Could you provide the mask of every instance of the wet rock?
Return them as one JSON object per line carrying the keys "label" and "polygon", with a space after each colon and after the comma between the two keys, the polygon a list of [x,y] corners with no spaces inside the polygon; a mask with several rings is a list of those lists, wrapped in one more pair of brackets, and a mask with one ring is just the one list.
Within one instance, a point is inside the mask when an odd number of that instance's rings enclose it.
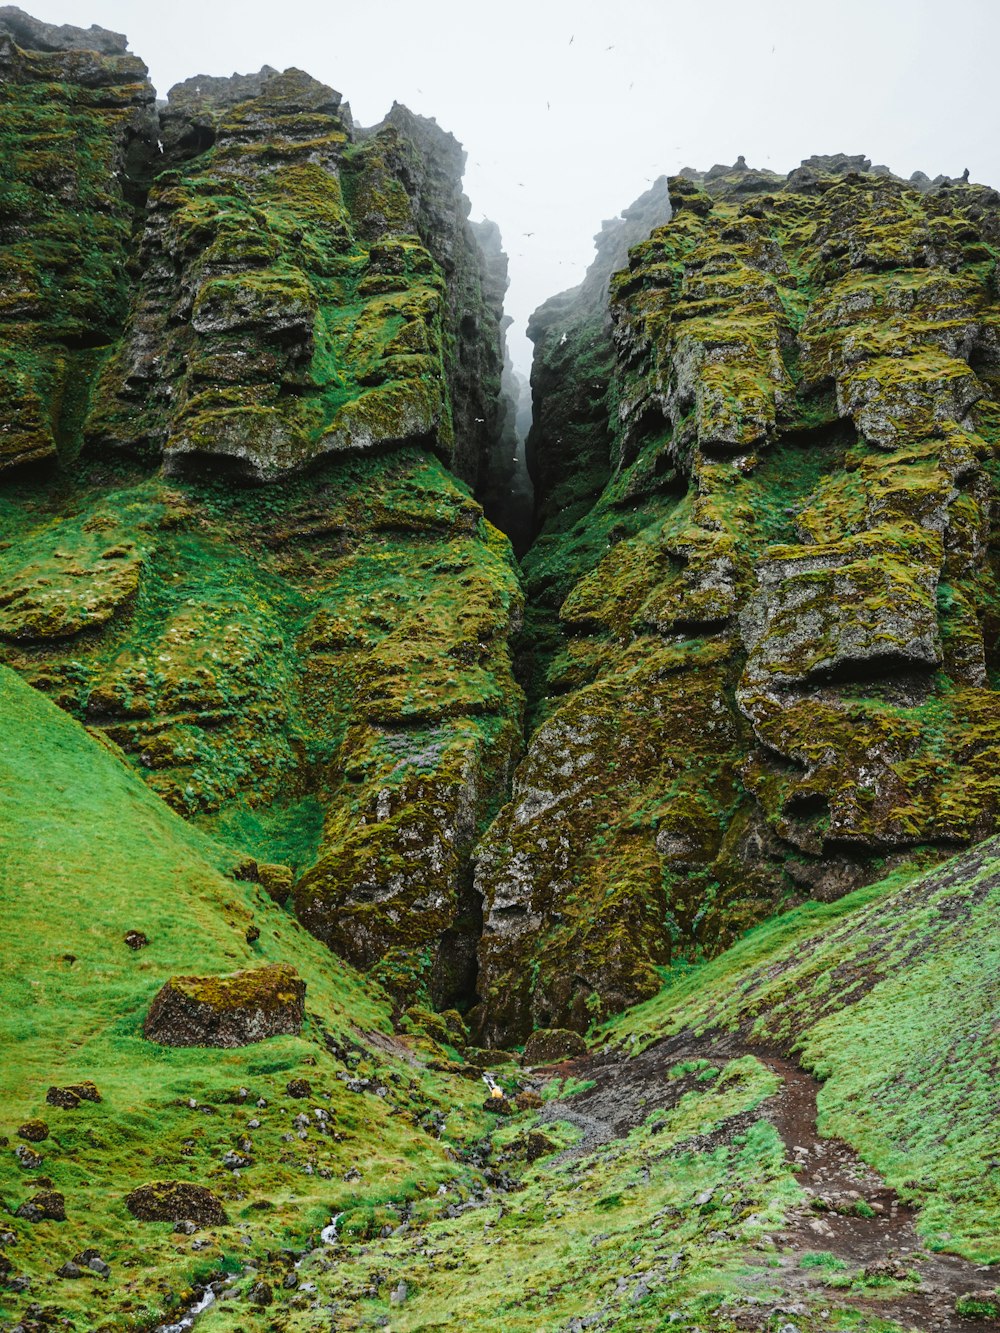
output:
{"label": "wet rock", "polygon": [[66,1221],[65,1200],[63,1193],[52,1190],[46,1190],[35,1194],[18,1208],[15,1215],[34,1223],[45,1220]]}
{"label": "wet rock", "polygon": [[555,1028],[541,1028],[532,1033],[525,1044],[523,1058],[524,1063],[528,1065],[548,1064],[567,1059],[587,1055],[587,1044],[580,1034],[569,1029]]}
{"label": "wet rock", "polygon": [[296,1099],[302,1099],[312,1096],[312,1086],[308,1079],[302,1078],[294,1078],[287,1083],[286,1087],[286,1091],[289,1096]]}
{"label": "wet rock", "polygon": [[258,1042],[277,1035],[298,1035],[304,1016],[305,984],[291,967],[279,963],[265,967],[216,977],[175,977],[165,984],[154,1000],[144,1026],[146,1039],[173,1046],[199,1046],[238,1047]]}
{"label": "wet rock", "polygon": [[66,1279],[78,1279],[90,1276],[89,1270],[79,1265],[72,1261],[67,1261],[55,1271],[57,1276]]}
{"label": "wet rock", "polygon": [[18,1136],[30,1142],[41,1142],[49,1137],[49,1127],[47,1123],[39,1119],[34,1119],[25,1122],[17,1129]]}
{"label": "wet rock", "polygon": [[173,1229],[176,1234],[191,1235],[196,1233],[198,1229],[197,1224],[189,1219],[185,1219],[176,1222]]}
{"label": "wet rock", "polygon": [[23,1144],[15,1146],[14,1153],[20,1166],[23,1170],[35,1170],[41,1167],[44,1159],[41,1154]]}
{"label": "wet rock", "polygon": [[131,1192],[124,1201],[131,1215],[142,1221],[192,1221],[198,1226],[226,1225],[228,1219],[221,1201],[206,1187],[179,1181],[163,1181],[142,1186]]}
{"label": "wet rock", "polygon": [[136,951],[140,950],[148,946],[149,940],[143,931],[129,930],[124,937],[124,942],[131,950]]}

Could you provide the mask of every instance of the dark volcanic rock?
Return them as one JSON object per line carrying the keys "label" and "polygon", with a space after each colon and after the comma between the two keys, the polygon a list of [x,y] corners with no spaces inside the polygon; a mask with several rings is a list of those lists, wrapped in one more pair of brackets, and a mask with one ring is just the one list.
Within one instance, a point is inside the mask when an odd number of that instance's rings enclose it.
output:
{"label": "dark volcanic rock", "polygon": [[46,1220],[52,1220],[61,1222],[66,1220],[65,1199],[63,1194],[54,1190],[38,1192],[16,1210],[16,1216],[26,1219],[34,1223]]}
{"label": "dark volcanic rock", "polygon": [[[96,363],[91,349],[117,338],[126,317],[128,293],[122,277],[129,254],[135,208],[156,149],[155,96],[142,61],[126,53],[125,37],[96,28],[56,27],[33,19],[15,6],[0,7],[0,151],[6,173],[0,193],[0,249],[3,259],[0,299],[0,469],[55,460],[59,436],[78,427],[82,398]],[[81,212],[97,220],[97,244],[82,244]],[[76,153],[64,151],[69,142],[78,146]]]}
{"label": "dark volcanic rock", "polygon": [[144,1034],[149,1040],[172,1046],[198,1046],[239,1047],[280,1035],[296,1035],[300,1031],[304,1015],[305,984],[291,967],[279,963],[265,967],[216,977],[176,977],[167,982],[156,996],[144,1025]]}
{"label": "dark volcanic rock", "polygon": [[124,1200],[131,1215],[142,1221],[192,1221],[201,1226],[224,1225],[229,1221],[221,1201],[207,1188],[186,1182],[170,1181],[153,1183],[136,1188]]}
{"label": "dark volcanic rock", "polygon": [[24,1122],[17,1130],[18,1136],[30,1142],[42,1142],[49,1136],[49,1127],[47,1123],[39,1119],[35,1119]]}
{"label": "dark volcanic rock", "polygon": [[35,19],[15,5],[0,6],[0,33],[9,34],[21,48],[36,51],[70,51],[93,52],[105,55],[124,55],[127,51],[127,39],[125,35],[102,29],[96,24],[84,29],[70,25],[54,25]]}
{"label": "dark volcanic rock", "polygon": [[80,1083],[63,1086],[51,1086],[48,1090],[46,1096],[46,1103],[64,1109],[75,1109],[83,1101],[98,1103],[103,1100],[97,1086],[91,1081],[87,1080]]}
{"label": "dark volcanic rock", "polygon": [[[533,470],[541,532],[522,562],[529,596],[524,666],[529,688],[529,752],[515,774],[512,797],[476,849],[476,883],[485,904],[473,1029],[480,1041],[506,1044],[544,1026],[578,1030],[658,991],[664,963],[718,952],[799,889],[828,902],[909,861],[919,846],[945,850],[990,835],[1000,821],[1000,799],[990,758],[1000,741],[996,685],[996,506],[1000,349],[997,290],[989,274],[1000,225],[998,194],[960,179],[907,184],[857,155],[809,158],[787,178],[738,163],[670,180],[672,219],[635,244],[586,324],[578,323],[579,295],[553,299],[535,315]],[[614,354],[599,341],[605,313],[614,325]]]}

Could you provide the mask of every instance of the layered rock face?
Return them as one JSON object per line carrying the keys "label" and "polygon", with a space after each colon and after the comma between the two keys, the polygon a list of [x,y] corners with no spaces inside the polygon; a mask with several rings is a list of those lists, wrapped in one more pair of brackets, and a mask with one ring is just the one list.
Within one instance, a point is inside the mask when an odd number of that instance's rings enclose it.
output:
{"label": "layered rock face", "polygon": [[[456,140],[397,104],[374,130],[359,129],[339,94],[299,70],[187,80],[156,115],[145,69],[116,33],[46,26],[10,7],[0,10],[4,147],[0,173],[0,658],[115,748],[174,809],[233,846],[240,869],[346,960],[373,973],[419,1025],[431,1005],[466,1009],[483,1044],[520,1042],[536,1027],[576,1030],[655,991],[663,964],[715,954],[755,921],[807,895],[829,900],[894,866],[987,835],[998,824],[996,445],[1000,437],[1000,203],[994,192],[949,179],[901,181],[862,158],[812,158],[785,179],[738,164],[660,182],[598,236],[598,256],[584,283],[536,312],[535,415],[526,457],[538,499],[529,524],[503,340],[506,261],[493,224],[470,225]],[[485,519],[482,505],[526,548],[521,580],[507,538]]]}
{"label": "layered rock face", "polygon": [[471,847],[500,804],[520,743],[521,694],[512,677],[507,635],[520,618],[521,592],[508,542],[485,521],[470,488],[487,488],[500,433],[505,259],[494,235],[481,247],[460,185],[464,154],[451,135],[397,105],[375,130],[359,130],[339,94],[298,70],[190,80],[174,88],[157,124],[144,68],[116,34],[46,27],[11,9],[2,11],[4,132],[0,245],[4,330],[0,462],[9,466],[0,500],[0,658],[123,751],[168,803],[274,869],[308,926],[359,966],[378,966],[400,1003],[468,1001],[474,989],[479,913],[472,887]]}
{"label": "layered rock face", "polygon": [[[525,561],[528,592],[545,633],[534,642],[534,733],[512,795],[481,848],[477,881],[487,901],[480,984],[484,1036],[524,1037],[535,1025],[577,1026],[655,991],[658,963],[719,951],[745,926],[803,894],[831,899],[923,848],[938,852],[993,832],[1000,812],[997,653],[996,443],[1000,440],[1000,313],[996,285],[1000,200],[994,191],[950,181],[903,183],[862,159],[811,159],[787,179],[737,166],[670,181],[674,218],[636,246],[610,286],[617,362],[606,394],[581,361],[561,369],[558,397],[545,396],[558,349],[540,320],[534,439],[551,452],[534,464],[543,532]],[[591,458],[610,448],[609,480],[595,503],[562,513],[557,442],[582,431]]]}
{"label": "layered rock face", "polygon": [[133,205],[156,144],[155,94],[142,61],[127,53],[125,37],[99,29],[55,28],[35,21],[13,6],[0,7],[0,439],[0,472],[15,465],[55,459],[58,448],[78,434],[86,403],[86,384],[100,358],[97,349],[118,335],[128,310],[129,290],[125,270],[130,251]]}
{"label": "layered rock face", "polygon": [[339,94],[299,71],[265,71],[235,81],[191,79],[173,90],[164,117],[168,170],[160,172],[148,199],[146,228],[138,258],[140,286],[124,339],[104,369],[85,430],[91,445],[161,453],[170,472],[194,461],[266,481],[299,469],[328,453],[365,452],[415,440],[434,450],[471,483],[480,479],[495,432],[501,361],[496,293],[470,226],[460,184],[464,155],[453,137],[397,106],[377,130],[357,134]]}

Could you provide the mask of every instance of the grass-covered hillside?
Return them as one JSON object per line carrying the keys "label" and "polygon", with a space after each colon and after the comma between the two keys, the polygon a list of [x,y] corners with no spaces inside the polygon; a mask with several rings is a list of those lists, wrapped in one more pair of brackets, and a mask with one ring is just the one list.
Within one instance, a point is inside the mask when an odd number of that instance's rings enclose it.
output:
{"label": "grass-covered hillside", "polygon": [[[860,1159],[838,1148],[838,1169],[854,1188],[816,1197],[800,1153],[826,1150],[817,1135],[810,1093],[792,1067],[768,1052],[795,1052],[825,1080],[819,1092],[819,1135],[841,1134],[920,1212],[916,1230],[932,1248],[997,1260],[998,1201],[990,1155],[993,1153],[997,1038],[991,1029],[996,868],[988,846],[921,877],[891,880],[759,928],[713,963],[672,978],[656,998],[595,1035],[598,1054],[532,1073],[491,1057],[508,1097],[498,1113],[484,1110],[478,1071],[491,1056],[456,1052],[391,1024],[390,1005],[275,905],[246,861],[171,813],[111,750],[9,671],[0,674],[6,741],[0,761],[0,865],[4,908],[1,1196],[6,1206],[0,1319],[46,1328],[45,1318],[75,1320],[75,1328],[152,1329],[194,1301],[215,1280],[220,1299],[200,1317],[203,1329],[776,1329],[790,1316],[799,1330],[920,1328],[905,1313],[953,1306],[993,1280],[970,1263],[935,1258],[887,1205],[891,1195]],[[142,1035],[145,1017],[163,982],[173,976],[218,976],[289,963],[306,983],[305,1021],[298,1036],[277,1036],[237,1049],[161,1046]],[[227,1221],[199,1220],[194,1232],[171,1221],[136,1221],[125,1201],[136,1188],[173,1181],[210,1190]],[[95,1084],[101,1100],[51,1105],[49,1089]],[[102,1267],[69,1277],[89,1250]],[[811,1219],[830,1217],[829,1235],[810,1231]],[[148,943],[133,949],[125,937],[140,931]],[[318,1233],[337,1217],[336,1239]]]}

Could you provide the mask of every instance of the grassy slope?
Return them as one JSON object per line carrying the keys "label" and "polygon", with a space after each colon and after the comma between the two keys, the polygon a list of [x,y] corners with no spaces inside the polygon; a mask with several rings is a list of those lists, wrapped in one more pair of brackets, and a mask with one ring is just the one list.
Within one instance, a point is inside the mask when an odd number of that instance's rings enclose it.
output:
{"label": "grassy slope", "polygon": [[[0,1068],[0,1128],[12,1140],[0,1154],[0,1195],[11,1208],[33,1193],[43,1172],[66,1197],[67,1223],[5,1221],[18,1237],[7,1253],[34,1284],[25,1296],[2,1292],[0,1317],[14,1316],[29,1299],[75,1316],[78,1328],[145,1329],[186,1301],[189,1284],[221,1271],[243,1269],[231,1295],[203,1316],[204,1333],[267,1328],[370,1327],[389,1318],[392,1329],[556,1329],[594,1313],[606,1329],[658,1329],[671,1314],[715,1330],[730,1329],[749,1299],[779,1305],[787,1288],[773,1236],[800,1194],[776,1133],[755,1111],[774,1088],[774,1077],[750,1056],[705,1068],[678,1106],[586,1158],[525,1164],[524,1145],[534,1117],[524,1114],[493,1132],[494,1160],[520,1180],[512,1193],[483,1192],[482,1176],[459,1160],[462,1146],[486,1133],[476,1084],[426,1067],[426,1047],[413,1043],[414,1065],[384,1049],[391,1030],[381,1001],[254,887],[224,877],[226,853],[166,809],[130,771],[44,698],[0,668],[0,709],[7,737],[0,763],[0,853],[7,943],[2,978],[3,1044],[19,1046],[19,1059]],[[799,997],[842,956],[856,957],[869,915],[884,947],[868,965],[897,967],[903,941],[926,936],[926,953],[899,974],[924,986],[922,968],[950,966],[929,906],[948,869],[907,887],[888,883],[830,907],[812,906],[754,932],[729,955],[671,984],[658,999],[620,1019],[609,1035],[647,1039],[685,1025],[722,1026],[747,1018],[756,996],[774,1007],[761,1033],[792,1041]],[[139,1036],[143,1014],[163,977],[177,971],[215,972],[278,958],[293,961],[308,981],[305,1033],[234,1051],[157,1049]],[[159,1177],[206,1183],[224,1197],[233,1225],[186,1238],[165,1223],[136,1225],[121,1204],[129,1188]],[[971,907],[950,938],[971,965],[973,928],[988,907],[973,871],[949,887],[949,902]],[[13,1157],[16,1126],[38,1114],[51,1124],[40,1171],[23,1172]],[[69,1112],[44,1105],[48,1083],[95,1078],[105,1101]],[[861,1315],[833,1307],[818,1286],[798,1324],[803,1329],[862,1327]],[[56,1279],[54,1269],[90,1244],[113,1266],[109,1281]],[[833,1034],[847,1032],[861,1005],[814,1025],[805,1058],[839,1068],[835,1037],[819,1045],[825,1021]],[[343,1241],[306,1257],[293,1290],[280,1281],[331,1214],[341,1211]],[[357,1045],[345,1062],[388,1094],[354,1093],[336,1076],[347,1068],[322,1042],[322,1030]],[[293,1117],[325,1108],[338,1135],[297,1138]],[[235,1177],[220,1162],[245,1134],[252,1138],[254,1165]],[[283,1091],[292,1074],[309,1077],[317,1096],[292,1102]],[[257,1310],[246,1295],[260,1276],[275,1289],[274,1305]],[[558,1147],[572,1141],[577,1131],[561,1122],[537,1127]],[[121,941],[126,929],[145,929],[151,946],[135,955]],[[417,1127],[435,1109],[446,1117],[441,1141]],[[968,1154],[977,1123],[971,1110],[961,1114]],[[836,1072],[825,1088],[827,1127],[837,1128],[829,1100]],[[262,931],[254,947],[243,936],[252,919]],[[962,1224],[971,1235],[972,1200],[965,1200]],[[245,1106],[232,1097],[241,1085],[252,1091]],[[865,1315],[867,1329],[894,1327]],[[836,981],[817,1000],[837,997]]]}
{"label": "grassy slope", "polygon": [[1000,1034],[996,1014],[1000,938],[995,931],[1000,893],[1000,840],[993,839],[922,876],[909,869],[830,905],[811,904],[762,925],[713,962],[675,976],[656,998],[613,1021],[605,1030],[608,1039],[642,1046],[683,1029],[743,1031],[752,1041],[789,1047],[824,1083],[818,1099],[820,1132],[848,1140],[904,1197],[921,1208],[920,1230],[932,1248],[948,1249],[985,1263],[1000,1261],[1000,1169],[997,1164],[997,1070],[1000,1065]]}
{"label": "grassy slope", "polygon": [[[9,1252],[16,1271],[32,1275],[31,1299],[81,1313],[88,1328],[102,1307],[115,1327],[145,1324],[176,1304],[191,1280],[248,1259],[261,1263],[280,1246],[298,1247],[336,1211],[346,1211],[343,1227],[364,1230],[387,1201],[428,1193],[463,1171],[448,1148],[483,1131],[475,1084],[429,1072],[425,1053],[383,1052],[372,1033],[391,1033],[386,1005],[254,886],[222,877],[225,853],[167,809],[128,769],[51,703],[0,667],[0,865],[4,934],[0,991],[1,1043],[18,1057],[0,1062],[0,1129],[11,1141],[0,1150],[0,1196],[12,1210],[35,1192],[41,1175],[66,1196],[66,1224],[6,1221],[18,1239]],[[279,959],[293,962],[307,981],[307,1023],[302,1035],[231,1051],[160,1048],[143,1040],[140,1025],[162,980],[174,973],[218,973]],[[174,1177],[207,1184],[225,1199],[233,1225],[208,1234],[211,1244],[198,1250],[166,1224],[135,1225],[121,1202],[136,1184]],[[87,1245],[99,1249],[114,1271],[109,1284],[54,1279],[54,1269]],[[50,1123],[41,1169],[24,1172],[15,1160],[16,1128],[31,1116]],[[105,1100],[67,1112],[44,1104],[48,1085],[94,1078]],[[255,1113],[263,1123],[253,1135],[255,1165],[236,1178],[220,1164]],[[326,1108],[337,1134],[282,1140],[297,1112]],[[448,1116],[442,1141],[425,1133],[416,1122],[435,1107]],[[306,1103],[285,1096],[291,1076],[309,1076],[316,1094]],[[150,946],[135,954],[122,941],[131,928],[146,931]],[[371,1092],[351,1092],[337,1073],[372,1078]],[[323,1044],[324,1031],[355,1049],[339,1060]],[[0,1316],[12,1314],[24,1300],[0,1290]],[[252,1093],[245,1107],[232,1098],[241,1085]],[[251,922],[262,932],[252,947],[244,938]],[[357,1162],[363,1174],[358,1182],[341,1179]],[[189,1098],[214,1109],[192,1110]]]}

